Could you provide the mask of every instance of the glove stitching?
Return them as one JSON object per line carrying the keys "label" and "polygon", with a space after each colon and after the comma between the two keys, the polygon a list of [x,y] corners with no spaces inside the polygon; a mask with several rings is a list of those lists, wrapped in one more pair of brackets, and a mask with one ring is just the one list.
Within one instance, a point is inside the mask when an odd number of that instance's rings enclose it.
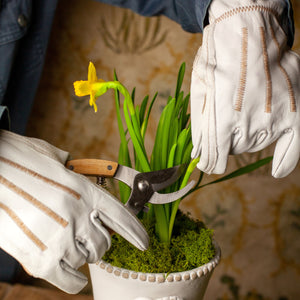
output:
{"label": "glove stitching", "polygon": [[61,217],[48,207],[31,195],[13,183],[8,180],[4,177],[0,175],[0,183],[13,192],[18,195],[22,198],[30,203],[37,208],[43,212],[63,227],[66,227],[69,223]]}
{"label": "glove stitching", "polygon": [[[287,86],[289,96],[290,100],[290,111],[292,112],[296,112],[297,110],[295,96],[293,88],[292,83],[287,72],[281,64],[281,48],[279,43],[275,35],[275,34],[274,30],[272,26],[270,26],[270,30],[271,32],[272,38],[277,48],[278,52],[277,61],[279,68],[281,71],[285,79]],[[286,40],[285,43],[283,44],[286,44]]]}
{"label": "glove stitching", "polygon": [[241,111],[244,98],[246,85],[247,75],[247,71],[248,51],[248,29],[244,27],[243,29],[242,27],[242,41],[241,52],[240,73],[239,88],[237,94],[237,98],[236,100],[234,109],[239,112]]}
{"label": "glove stitching", "polygon": [[7,206],[1,202],[0,203],[0,208],[4,210],[6,213],[14,222],[23,232],[41,251],[45,251],[47,248],[47,246],[31,231],[17,215],[14,211]]}
{"label": "glove stitching", "polygon": [[19,164],[1,156],[0,157],[0,161],[9,165],[14,168],[27,174],[44,182],[48,184],[65,192],[66,192],[74,197],[78,200],[81,198],[81,195],[72,189],[55,181],[36,172]]}
{"label": "glove stitching", "polygon": [[268,53],[267,50],[266,38],[264,29],[265,28],[261,27],[259,28],[260,32],[262,47],[263,59],[265,76],[266,78],[266,91],[265,108],[265,112],[267,113],[271,113],[272,92],[272,82],[270,70]]}
{"label": "glove stitching", "polygon": [[276,18],[277,19],[279,18],[279,14],[273,9],[269,7],[267,7],[260,5],[249,5],[251,6],[238,7],[226,12],[219,17],[213,22],[218,23],[236,15],[239,14],[250,12],[258,11],[259,12],[266,12],[274,15]]}

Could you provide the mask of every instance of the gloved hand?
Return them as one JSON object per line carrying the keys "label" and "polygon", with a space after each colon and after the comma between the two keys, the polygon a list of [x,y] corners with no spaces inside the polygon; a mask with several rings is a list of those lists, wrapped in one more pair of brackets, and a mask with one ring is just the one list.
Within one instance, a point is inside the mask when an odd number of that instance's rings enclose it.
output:
{"label": "gloved hand", "polygon": [[209,25],[204,29],[202,46],[199,50],[195,59],[193,67],[191,89],[191,110],[193,149],[192,154],[193,158],[201,156],[197,167],[207,173],[213,173],[220,174],[225,172],[228,155],[262,150],[277,140],[273,161],[272,175],[277,178],[287,176],[295,167],[299,159],[300,149],[300,107],[299,103],[300,75],[300,60],[298,55],[288,49],[287,42],[287,37],[280,24],[286,24],[286,2],[282,0],[213,0],[209,9]]}
{"label": "gloved hand", "polygon": [[141,250],[145,250],[148,245],[148,235],[136,217],[131,213],[116,199],[106,191],[100,188],[81,175],[76,174],[64,167],[69,154],[43,141],[36,139],[23,137],[6,131],[0,131],[0,247],[17,259],[31,275],[45,279],[68,293],[77,293],[87,284],[87,278],[76,269],[85,263],[94,263],[100,258],[110,246],[110,236],[104,225],[112,229],[123,236]]}

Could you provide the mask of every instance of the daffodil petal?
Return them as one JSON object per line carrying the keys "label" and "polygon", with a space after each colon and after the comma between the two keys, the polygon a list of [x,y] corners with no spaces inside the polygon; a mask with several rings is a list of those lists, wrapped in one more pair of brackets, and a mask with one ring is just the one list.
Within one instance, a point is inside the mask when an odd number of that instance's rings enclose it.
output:
{"label": "daffodil petal", "polygon": [[92,106],[93,106],[95,112],[97,112],[97,107],[95,99],[95,97],[91,92],[90,96],[89,105]]}
{"label": "daffodil petal", "polygon": [[75,93],[78,96],[85,96],[90,94],[90,86],[88,82],[89,81],[84,81],[80,80],[82,81],[75,81],[73,85],[74,85]]}
{"label": "daffodil petal", "polygon": [[91,61],[89,64],[88,71],[88,80],[89,84],[92,84],[98,81],[97,75],[96,74],[96,70],[94,65]]}
{"label": "daffodil petal", "polygon": [[94,101],[93,107],[94,107],[95,114],[97,112],[98,108],[97,109],[97,105]]}

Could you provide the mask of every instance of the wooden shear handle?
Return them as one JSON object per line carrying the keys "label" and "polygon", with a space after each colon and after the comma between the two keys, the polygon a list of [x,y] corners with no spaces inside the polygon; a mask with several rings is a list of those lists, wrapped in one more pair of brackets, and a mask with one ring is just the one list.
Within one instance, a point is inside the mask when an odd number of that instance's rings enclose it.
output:
{"label": "wooden shear handle", "polygon": [[69,169],[77,173],[78,173],[89,176],[95,176],[112,177],[114,176],[116,172],[118,167],[118,163],[111,161],[96,159],[74,159],[76,160],[71,160],[67,161],[66,166]]}

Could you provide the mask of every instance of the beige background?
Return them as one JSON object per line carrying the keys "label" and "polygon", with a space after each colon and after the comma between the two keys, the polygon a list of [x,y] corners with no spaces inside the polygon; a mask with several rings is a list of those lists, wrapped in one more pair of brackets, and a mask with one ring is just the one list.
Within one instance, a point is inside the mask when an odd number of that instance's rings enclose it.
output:
{"label": "beige background", "polygon": [[[89,108],[87,100],[75,98],[72,85],[73,81],[86,78],[88,62],[93,60],[100,78],[111,81],[114,67],[120,79],[130,90],[137,86],[137,99],[141,100],[147,93],[151,96],[159,90],[159,98],[155,106],[148,137],[148,145],[152,143],[158,115],[165,104],[168,96],[174,92],[178,68],[184,60],[188,66],[184,83],[185,92],[189,90],[191,68],[194,56],[201,43],[202,34],[192,34],[184,32],[179,25],[164,17],[156,18],[144,18],[124,9],[116,8],[89,0],[60,0],[50,43],[43,76],[36,99],[27,134],[31,136],[42,138],[55,145],[71,152],[74,158],[90,157],[117,160],[118,146],[119,141],[115,116],[113,96],[110,92],[98,101],[99,112],[96,114]],[[269,165],[250,175],[206,188],[182,202],[182,209],[191,211],[193,215],[204,220],[208,226],[215,230],[215,236],[222,249],[222,261],[215,272],[209,286],[205,300],[228,299],[283,299],[300,300],[300,166],[286,178],[278,180],[271,178]],[[258,154],[246,154],[230,158],[229,171],[254,160],[272,154],[271,147]],[[300,4],[294,0],[295,18],[298,31],[296,35],[294,50],[300,54],[300,22]],[[149,32],[144,35],[144,28],[149,21]],[[206,176],[205,180],[210,180],[218,176]],[[83,292],[90,293],[90,286]]]}

